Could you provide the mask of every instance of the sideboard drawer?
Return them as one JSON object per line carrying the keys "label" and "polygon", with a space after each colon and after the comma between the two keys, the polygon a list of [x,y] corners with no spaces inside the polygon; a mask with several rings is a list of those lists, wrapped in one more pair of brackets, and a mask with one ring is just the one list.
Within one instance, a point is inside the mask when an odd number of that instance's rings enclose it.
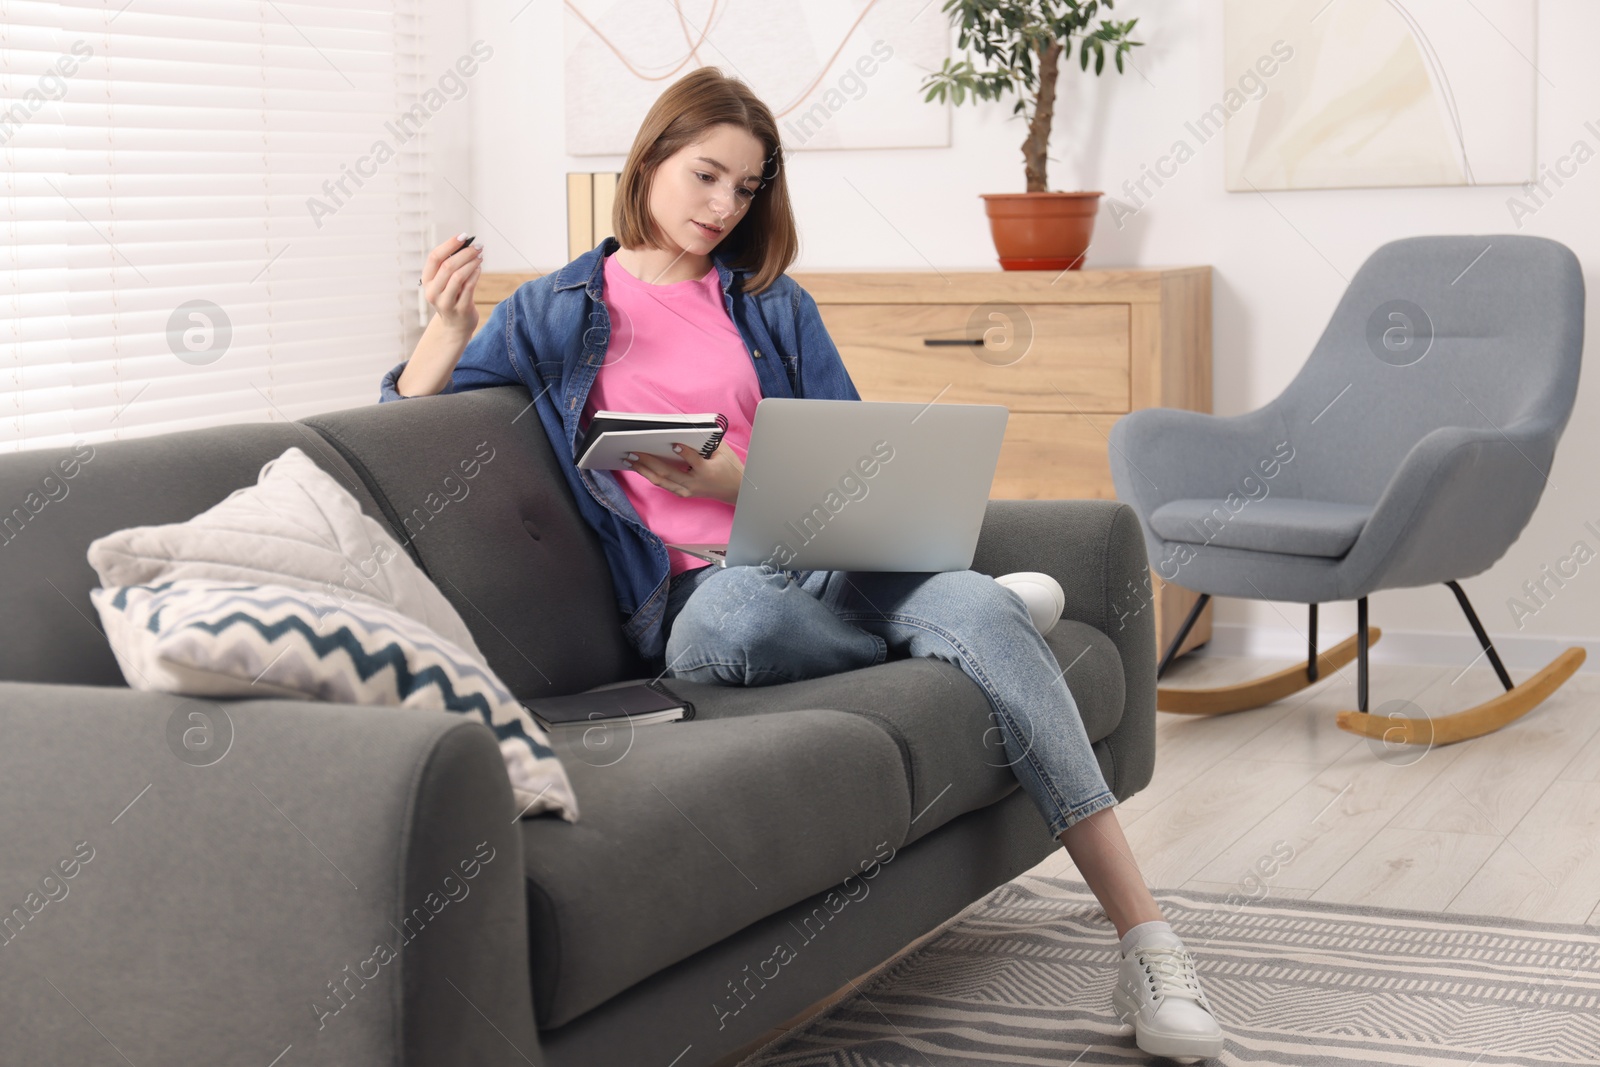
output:
{"label": "sideboard drawer", "polygon": [[1130,312],[1127,304],[954,304],[819,304],[823,321],[863,399],[889,401],[1003,404],[1012,412],[1125,413],[1130,410]]}

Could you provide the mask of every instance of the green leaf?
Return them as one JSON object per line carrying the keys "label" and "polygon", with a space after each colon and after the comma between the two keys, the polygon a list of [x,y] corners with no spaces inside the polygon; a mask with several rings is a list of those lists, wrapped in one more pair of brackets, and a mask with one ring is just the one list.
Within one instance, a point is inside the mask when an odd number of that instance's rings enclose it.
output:
{"label": "green leaf", "polygon": [[1080,68],[1085,71],[1087,70],[1089,57],[1089,50],[1080,42],[1079,52],[1080,62]]}
{"label": "green leaf", "polygon": [[1105,55],[1103,49],[1098,44],[1096,47],[1096,56],[1095,73],[1098,77],[1102,72],[1105,64]]}

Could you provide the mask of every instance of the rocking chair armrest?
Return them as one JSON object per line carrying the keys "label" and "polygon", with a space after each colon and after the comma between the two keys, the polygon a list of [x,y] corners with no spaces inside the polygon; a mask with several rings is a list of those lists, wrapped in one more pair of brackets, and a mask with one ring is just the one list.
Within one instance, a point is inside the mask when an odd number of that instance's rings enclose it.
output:
{"label": "rocking chair armrest", "polygon": [[1382,494],[1349,557],[1352,572],[1370,574],[1366,589],[1348,591],[1352,599],[1380,588],[1419,586],[1481,574],[1500,558],[1525,528],[1547,484],[1555,442],[1547,426],[1530,419],[1501,428],[1454,426],[1438,428],[1421,439],[1404,458]]}
{"label": "rocking chair armrest", "polygon": [[1178,499],[1223,497],[1237,489],[1245,477],[1271,477],[1284,459],[1278,443],[1295,444],[1274,404],[1237,416],[1221,416],[1175,408],[1146,408],[1126,414],[1113,425],[1108,440],[1110,465],[1117,498],[1134,506],[1143,520],[1163,504]]}

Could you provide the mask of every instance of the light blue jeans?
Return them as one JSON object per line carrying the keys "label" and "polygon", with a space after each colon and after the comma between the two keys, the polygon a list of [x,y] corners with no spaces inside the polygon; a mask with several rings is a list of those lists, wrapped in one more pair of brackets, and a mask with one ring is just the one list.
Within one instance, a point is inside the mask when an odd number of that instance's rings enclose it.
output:
{"label": "light blue jeans", "polygon": [[672,577],[663,626],[668,633],[664,656],[667,676],[718,685],[769,685],[835,674],[909,656],[934,657],[956,664],[985,691],[997,724],[985,732],[985,747],[998,730],[1006,761],[1056,836],[1079,820],[1118,803],[1104,780],[1061,665],[1033,624],[1021,597],[989,576],[970,570],[939,572],[789,571],[759,565],[695,568]]}

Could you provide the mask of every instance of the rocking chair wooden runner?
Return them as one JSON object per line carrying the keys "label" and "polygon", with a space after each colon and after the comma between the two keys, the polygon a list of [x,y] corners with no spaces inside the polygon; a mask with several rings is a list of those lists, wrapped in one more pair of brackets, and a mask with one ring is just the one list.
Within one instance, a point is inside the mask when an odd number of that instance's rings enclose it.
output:
{"label": "rocking chair wooden runner", "polygon": [[[1207,602],[1213,595],[1305,603],[1310,609],[1306,662],[1248,683],[1213,689],[1158,689],[1158,710],[1186,714],[1221,714],[1259,707],[1290,695],[1357,659],[1357,710],[1337,713],[1340,729],[1389,742],[1440,746],[1490,733],[1529,712],[1564,683],[1585,660],[1583,648],[1569,648],[1521,685],[1514,685],[1459,581],[1487,570],[1521,534],[1542,494],[1556,446],[1575,402],[1583,339],[1584,285],[1577,257],[1556,241],[1523,235],[1409,237],[1380,246],[1357,271],[1310,357],[1282,394],[1258,410],[1228,418],[1175,409],[1142,409],[1121,418],[1110,432],[1110,458],[1116,493],[1139,514],[1150,556],[1162,578],[1201,594],[1156,667],[1163,675]],[[1368,649],[1382,634],[1367,622],[1367,595],[1378,590],[1437,583],[1450,587],[1506,692],[1467,710],[1431,717],[1378,716],[1368,712]],[[1317,604],[1356,599],[1359,631],[1326,651],[1317,650]]]}

